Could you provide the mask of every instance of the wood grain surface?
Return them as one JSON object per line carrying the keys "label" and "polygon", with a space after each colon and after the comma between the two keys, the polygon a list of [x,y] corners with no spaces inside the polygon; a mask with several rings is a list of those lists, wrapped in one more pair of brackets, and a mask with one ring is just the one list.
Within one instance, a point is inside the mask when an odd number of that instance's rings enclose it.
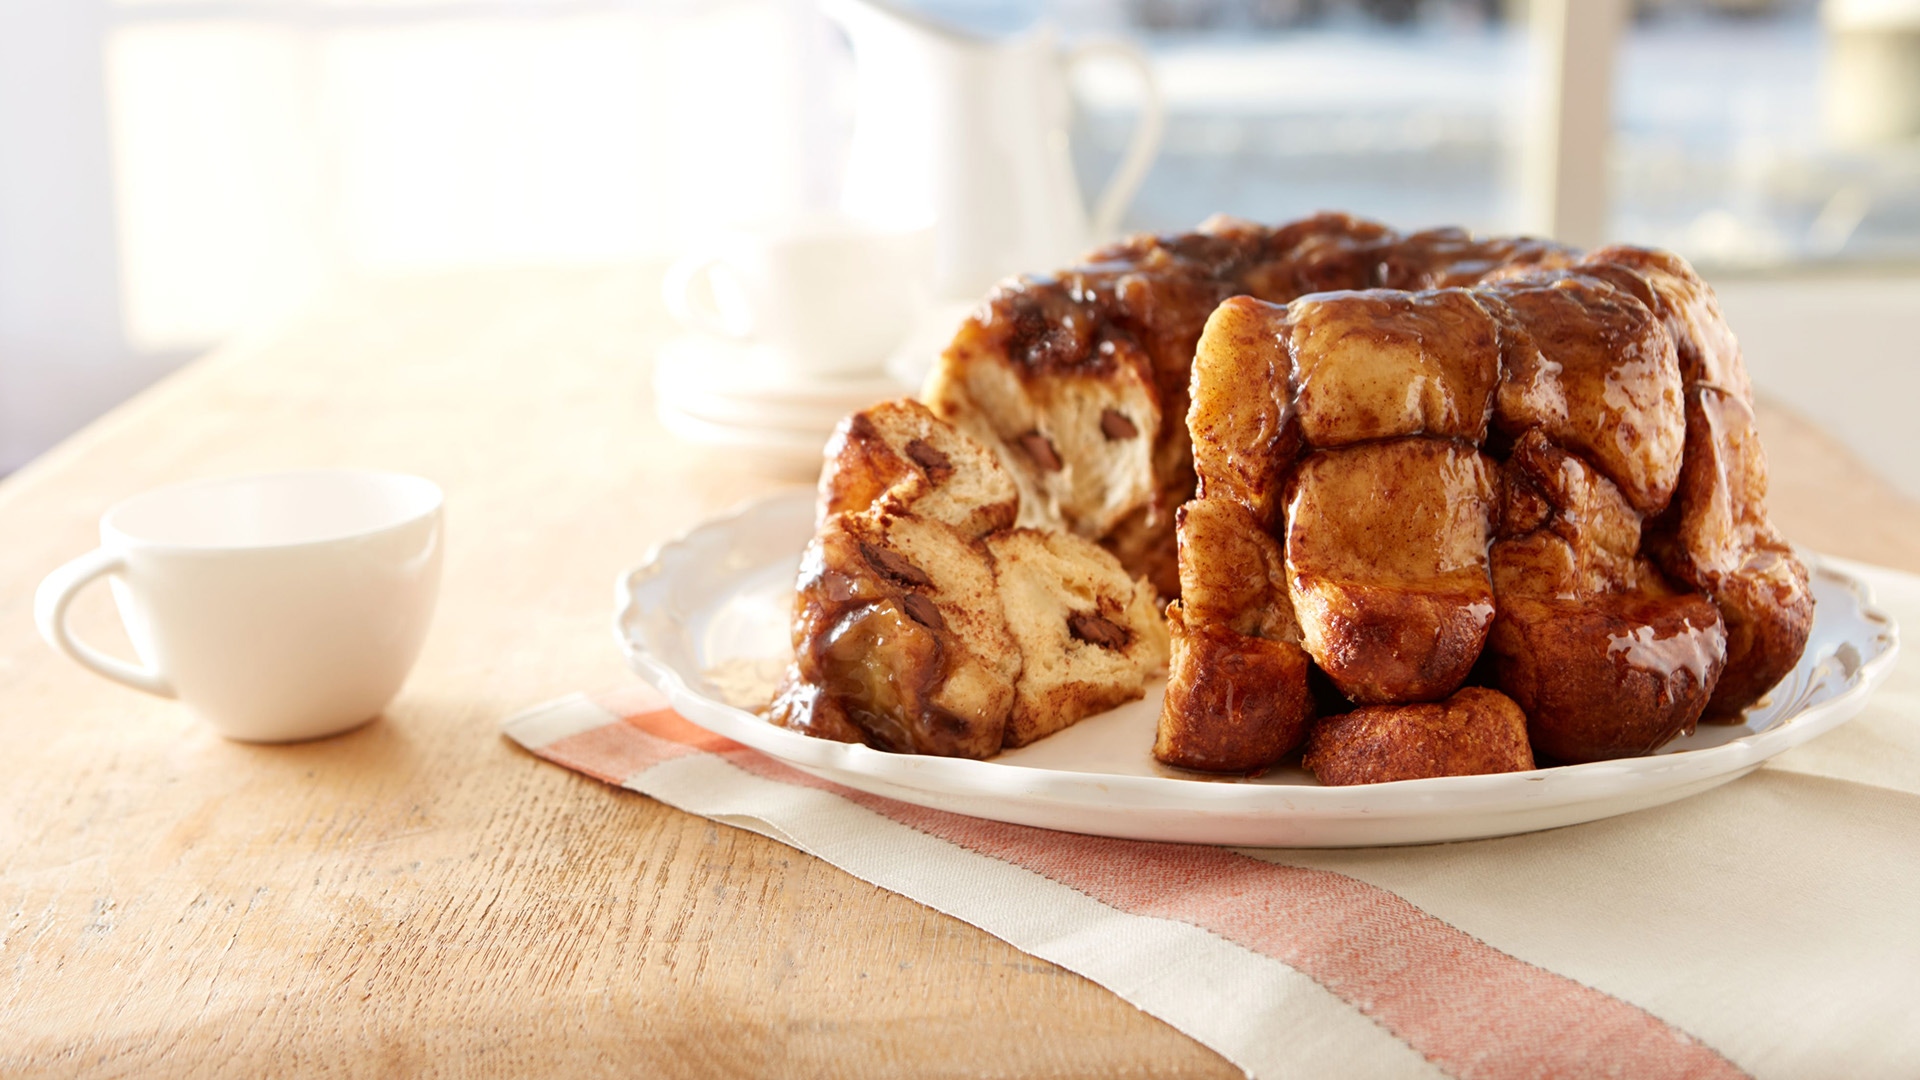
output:
{"label": "wood grain surface", "polygon": [[[640,272],[522,271],[387,284],[344,299],[271,336],[231,345],[143,395],[0,486],[0,791],[0,1075],[118,1075],[1235,1076],[1224,1060],[1081,978],[771,841],[704,821],[536,761],[497,736],[503,715],[566,692],[627,680],[608,628],[613,578],[651,545],[726,506],[789,482],[733,455],[696,452],[667,438],[652,418],[647,362],[666,325]],[[99,513],[117,499],[175,479],[322,464],[375,466],[427,474],[448,490],[449,560],[437,619],[413,678],[384,718],[338,739],[278,749],[224,742],[174,705],[105,683],[49,650],[31,626],[31,590],[45,572],[94,545]],[[1774,462],[1776,516],[1793,538],[1812,547],[1920,571],[1920,509],[1859,467],[1829,437],[1769,405],[1762,422]],[[125,650],[103,589],[75,605],[81,636]]]}

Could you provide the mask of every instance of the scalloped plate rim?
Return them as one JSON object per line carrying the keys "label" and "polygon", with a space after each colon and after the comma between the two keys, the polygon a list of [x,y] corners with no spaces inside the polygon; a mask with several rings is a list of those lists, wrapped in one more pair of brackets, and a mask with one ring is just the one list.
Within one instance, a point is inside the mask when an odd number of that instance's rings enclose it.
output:
{"label": "scalloped plate rim", "polygon": [[[1248,817],[1311,821],[1442,819],[1459,814],[1531,814],[1592,804],[1596,812],[1556,824],[1598,819],[1688,796],[1744,775],[1768,759],[1850,720],[1891,670],[1900,648],[1898,626],[1873,604],[1870,586],[1823,557],[1803,551],[1812,571],[1842,584],[1856,600],[1861,619],[1884,627],[1876,637],[1854,643],[1863,656],[1843,691],[1746,736],[1712,747],[1521,772],[1423,779],[1343,787],[1244,784],[1207,779],[1070,771],[1001,762],[892,753],[800,735],[693,690],[685,674],[657,654],[630,626],[650,583],[672,573],[674,563],[712,548],[731,550],[729,531],[760,519],[812,510],[813,491],[796,488],[742,504],[654,547],[640,564],[617,579],[613,631],[632,668],[660,690],[689,722],[818,776],[871,792],[949,810],[956,799],[1013,800],[1020,805],[985,802],[959,811],[989,819],[1156,840],[1167,829],[1129,827],[1124,821],[1092,828],[1045,824],[1045,807],[1118,812],[1125,818],[1141,812],[1231,816],[1245,828]],[[1429,839],[1340,840],[1324,846],[1412,843],[1526,832],[1555,825],[1513,823],[1515,827],[1411,829]],[[1294,838],[1293,846],[1323,846],[1312,839]],[[1245,843],[1244,838],[1200,842]]]}

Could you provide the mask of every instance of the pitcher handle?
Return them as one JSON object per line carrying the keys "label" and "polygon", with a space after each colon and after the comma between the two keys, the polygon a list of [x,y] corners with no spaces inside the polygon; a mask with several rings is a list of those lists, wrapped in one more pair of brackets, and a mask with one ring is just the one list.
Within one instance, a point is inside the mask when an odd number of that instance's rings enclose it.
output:
{"label": "pitcher handle", "polygon": [[1158,153],[1165,127],[1165,105],[1150,60],[1138,46],[1120,39],[1096,39],[1077,44],[1065,52],[1064,63],[1069,69],[1085,61],[1097,59],[1117,59],[1131,66],[1141,81],[1143,97],[1140,113],[1119,165],[1097,200],[1091,219],[1092,235],[1102,242],[1117,232],[1121,218],[1133,199]]}

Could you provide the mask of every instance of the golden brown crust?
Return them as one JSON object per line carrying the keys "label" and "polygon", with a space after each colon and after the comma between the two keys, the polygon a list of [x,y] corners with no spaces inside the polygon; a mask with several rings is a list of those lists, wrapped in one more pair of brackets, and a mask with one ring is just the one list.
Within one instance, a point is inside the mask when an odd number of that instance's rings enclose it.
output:
{"label": "golden brown crust", "polygon": [[1245,507],[1262,528],[1272,528],[1277,521],[1286,473],[1301,447],[1294,403],[1288,308],[1247,297],[1236,297],[1221,304],[1209,319],[1193,362],[1191,403],[1186,416],[1199,498],[1230,499]]}
{"label": "golden brown crust", "polygon": [[1735,336],[1722,315],[1715,294],[1683,258],[1669,251],[1626,245],[1614,245],[1595,250],[1576,264],[1577,272],[1598,276],[1634,292],[1662,321],[1675,344],[1682,377],[1688,387],[1710,386],[1750,404],[1752,400],[1751,385]]}
{"label": "golden brown crust", "polygon": [[1288,595],[1285,559],[1277,541],[1257,524],[1245,507],[1229,499],[1197,498],[1180,509],[1178,530],[1179,565],[1184,611],[1194,624],[1221,624],[1236,632],[1299,644],[1302,636]]}
{"label": "golden brown crust", "polygon": [[1760,700],[1782,680],[1798,662],[1811,632],[1814,605],[1806,567],[1785,548],[1756,550],[1738,572],[1722,577],[1711,595],[1726,624],[1728,660],[1724,671],[1706,708],[1705,719],[1718,722],[1738,722],[1741,711]]}
{"label": "golden brown crust", "polygon": [[1677,581],[1706,592],[1715,601],[1727,626],[1727,666],[1707,708],[1710,717],[1732,717],[1764,695],[1796,664],[1812,628],[1813,599],[1805,567],[1773,527],[1765,511],[1766,467],[1750,407],[1736,396],[1701,385],[1687,392],[1686,459],[1674,510],[1659,522],[1649,545],[1663,569]]}
{"label": "golden brown crust", "polygon": [[1701,595],[1609,595],[1577,600],[1555,600],[1503,594],[1487,647],[1497,684],[1524,709],[1534,751],[1566,763],[1647,754],[1694,728],[1722,671],[1727,639],[1716,607]]}
{"label": "golden brown crust", "polygon": [[1530,770],[1536,766],[1528,742],[1527,718],[1516,703],[1497,691],[1468,686],[1441,702],[1366,706],[1318,720],[1307,740],[1303,763],[1323,785],[1347,785]]}
{"label": "golden brown crust", "polygon": [[1492,414],[1493,393],[1502,371],[1498,324],[1469,289],[1445,289],[1420,292],[1375,290],[1322,293],[1295,300],[1287,310],[1294,401],[1301,437],[1315,447],[1326,448],[1377,439],[1422,434],[1482,443]]}
{"label": "golden brown crust", "polygon": [[1641,552],[1641,519],[1616,485],[1594,468],[1533,430],[1518,440],[1507,462],[1502,534],[1490,553],[1498,610],[1487,648],[1493,680],[1526,710],[1536,751],[1564,761],[1586,761],[1648,752],[1695,726],[1726,660],[1725,633],[1715,607],[1702,594],[1676,595]]}
{"label": "golden brown crust", "polygon": [[1276,540],[1259,526],[1245,505],[1228,498],[1197,498],[1181,509],[1178,531],[1182,599],[1167,611],[1174,653],[1154,751],[1162,763],[1196,770],[1246,772],[1267,767],[1298,745],[1314,707],[1308,681],[1310,662],[1298,643],[1301,637],[1287,592],[1284,559]]}
{"label": "golden brown crust", "polygon": [[1173,640],[1171,670],[1153,752],[1162,764],[1209,772],[1246,773],[1269,767],[1300,744],[1314,707],[1308,683],[1309,659],[1299,645],[1238,634],[1219,625],[1188,626],[1177,602],[1166,613]]}

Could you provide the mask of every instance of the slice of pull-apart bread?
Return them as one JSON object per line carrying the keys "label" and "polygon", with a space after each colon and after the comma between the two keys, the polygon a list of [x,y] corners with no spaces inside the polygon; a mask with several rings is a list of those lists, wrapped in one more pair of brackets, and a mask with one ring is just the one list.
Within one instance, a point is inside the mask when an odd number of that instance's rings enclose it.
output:
{"label": "slice of pull-apart bread", "polygon": [[1131,577],[1105,548],[1065,532],[1009,528],[1018,513],[1017,487],[994,453],[914,401],[887,402],[849,417],[832,441],[820,484],[820,525],[801,565],[793,626],[794,662],[768,715],[774,723],[809,734],[896,751],[982,758],[1037,739],[1104,709],[1143,695],[1146,679],[1166,666],[1166,633],[1152,587]]}
{"label": "slice of pull-apart bread", "polygon": [[795,662],[769,714],[774,723],[805,733],[894,751],[980,758],[1000,750],[1021,667],[1021,657],[996,596],[993,566],[983,544],[888,498],[860,512],[830,516],[807,549],[800,572],[793,633]]}
{"label": "slice of pull-apart bread", "polygon": [[861,512],[889,493],[921,517],[951,525],[971,538],[1013,525],[1020,504],[1013,477],[994,460],[991,451],[940,419],[919,402],[900,398],[853,414],[840,424],[825,450],[825,464],[819,482],[819,519],[823,523],[834,515]]}
{"label": "slice of pull-apart bread", "polygon": [[1143,696],[1147,678],[1166,670],[1168,636],[1151,586],[1128,575],[1113,555],[1091,541],[1057,530],[1013,529],[990,535],[985,542],[992,556],[999,601],[1023,661],[1004,740],[1005,747],[1021,747],[1089,716]]}

